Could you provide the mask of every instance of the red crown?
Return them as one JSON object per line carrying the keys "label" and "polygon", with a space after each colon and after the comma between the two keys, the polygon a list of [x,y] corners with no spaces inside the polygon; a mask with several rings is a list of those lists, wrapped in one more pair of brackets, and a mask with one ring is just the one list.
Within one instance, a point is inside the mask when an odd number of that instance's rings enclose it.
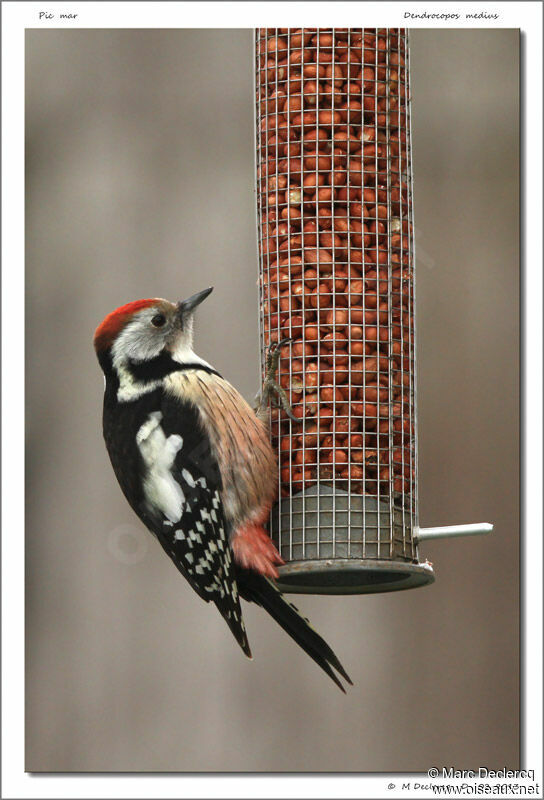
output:
{"label": "red crown", "polygon": [[101,324],[97,327],[94,337],[94,345],[96,350],[99,351],[109,348],[119,333],[137,311],[155,304],[158,300],[149,298],[131,302],[118,308],[105,317]]}

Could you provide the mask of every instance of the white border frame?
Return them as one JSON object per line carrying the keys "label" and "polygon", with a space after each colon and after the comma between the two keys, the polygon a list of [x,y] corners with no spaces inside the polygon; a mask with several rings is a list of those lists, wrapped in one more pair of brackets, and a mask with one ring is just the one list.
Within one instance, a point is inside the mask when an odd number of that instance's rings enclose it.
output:
{"label": "white border frame", "polygon": [[[534,769],[542,787],[542,263],[542,6],[540,2],[473,3],[319,2],[101,2],[65,3],[4,2],[2,6],[3,172],[3,290],[2,346],[4,387],[3,408],[3,545],[2,586],[3,611],[2,718],[3,793],[4,798],[153,798],[157,797],[228,798],[295,796],[302,798],[435,796],[433,790],[402,791],[402,776],[374,775],[156,775],[29,775],[24,773],[24,487],[24,420],[21,312],[24,301],[24,36],[26,28],[60,27],[95,28],[226,28],[278,25],[299,26],[311,18],[314,26],[361,24],[362,7],[366,26],[434,28],[521,28],[523,35],[523,96],[530,101],[522,111],[522,149],[527,156],[522,164],[522,238],[525,261],[522,331],[530,371],[524,370],[524,488],[523,606],[525,613],[523,676],[525,688],[523,718],[526,768]],[[460,19],[403,19],[405,13],[460,14]],[[466,20],[465,13],[499,14],[498,19]],[[57,15],[54,20],[39,20],[39,13],[48,9]],[[79,14],[75,21],[59,20],[60,12]],[[422,776],[417,776],[420,783],[430,783]],[[396,789],[388,791],[389,783],[396,783]]]}

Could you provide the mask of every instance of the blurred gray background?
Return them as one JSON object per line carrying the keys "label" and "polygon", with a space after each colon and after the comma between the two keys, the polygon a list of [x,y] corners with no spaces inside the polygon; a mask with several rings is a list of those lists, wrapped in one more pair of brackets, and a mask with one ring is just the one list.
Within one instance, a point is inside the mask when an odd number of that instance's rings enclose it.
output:
{"label": "blurred gray background", "polygon": [[418,266],[420,505],[422,526],[493,520],[492,537],[428,543],[420,553],[434,562],[437,579],[432,587],[394,594],[343,598],[299,597],[299,605],[337,652],[356,683],[345,698],[262,610],[245,605],[245,615],[255,661],[247,662],[215,608],[202,604],[132,513],[116,484],[101,436],[102,377],[91,344],[94,327],[116,306],[139,297],[158,296],[178,300],[212,283],[216,290],[198,314],[197,349],[250,398],[258,387],[258,358],[251,30],[28,30],[26,34],[27,146],[26,402],[27,406],[27,771],[422,771],[433,765],[518,767],[518,32],[514,30],[413,30],[412,37],[413,137]]}

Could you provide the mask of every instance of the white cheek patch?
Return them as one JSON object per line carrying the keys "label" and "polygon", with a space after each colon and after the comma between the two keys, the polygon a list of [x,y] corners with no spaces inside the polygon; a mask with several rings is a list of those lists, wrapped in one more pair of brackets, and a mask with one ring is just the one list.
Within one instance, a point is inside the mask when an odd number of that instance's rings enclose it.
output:
{"label": "white cheek patch", "polygon": [[150,381],[137,381],[127,367],[127,361],[131,360],[135,363],[144,363],[160,355],[167,341],[167,331],[158,330],[152,328],[150,321],[156,309],[152,308],[139,312],[134,318],[121,332],[116,339],[112,347],[112,362],[119,379],[119,389],[117,395],[118,402],[130,402],[162,385],[162,380]]}
{"label": "white cheek patch", "polygon": [[147,503],[151,510],[160,512],[172,523],[177,523],[181,518],[185,501],[185,497],[181,487],[172,475],[172,469],[177,454],[183,446],[183,440],[181,436],[173,434],[166,438],[160,423],[162,419],[162,412],[152,412],[147,420],[140,428],[136,436],[137,445],[147,469],[147,473],[144,482],[144,491]]}
{"label": "white cheek patch", "polygon": [[150,319],[154,312],[153,308],[150,312],[138,314],[119,334],[112,347],[112,358],[113,364],[116,369],[125,364],[128,359],[141,362],[149,360],[159,355],[165,344],[165,336],[150,327]]}

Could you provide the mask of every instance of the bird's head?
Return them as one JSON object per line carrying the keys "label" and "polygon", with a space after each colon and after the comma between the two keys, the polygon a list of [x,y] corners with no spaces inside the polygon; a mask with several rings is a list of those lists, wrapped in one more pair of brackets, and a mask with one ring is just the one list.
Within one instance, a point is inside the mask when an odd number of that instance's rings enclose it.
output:
{"label": "bird's head", "polygon": [[111,360],[112,366],[121,366],[131,363],[136,364],[146,362],[165,354],[182,363],[193,355],[192,351],[193,335],[193,319],[195,308],[212,292],[212,286],[176,304],[160,298],[138,300],[119,307],[108,315],[97,328],[94,337],[94,345],[100,362],[104,367],[104,360]]}

